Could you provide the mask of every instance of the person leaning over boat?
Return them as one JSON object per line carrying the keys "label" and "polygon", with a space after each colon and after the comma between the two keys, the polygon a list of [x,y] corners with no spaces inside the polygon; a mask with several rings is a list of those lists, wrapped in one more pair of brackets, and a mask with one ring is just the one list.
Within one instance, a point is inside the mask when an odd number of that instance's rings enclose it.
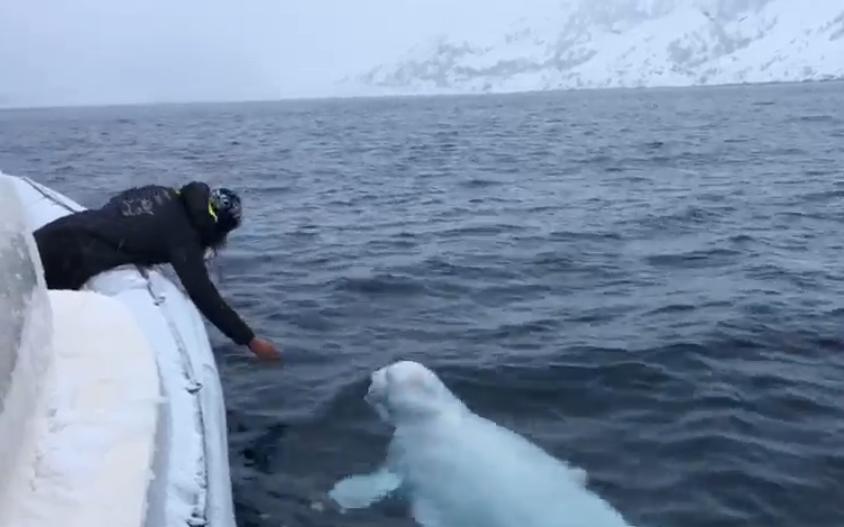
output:
{"label": "person leaning over boat", "polygon": [[257,337],[251,329],[221,296],[209,276],[204,257],[206,249],[217,250],[225,245],[229,234],[242,224],[241,198],[233,191],[225,188],[212,189],[205,183],[194,181],[176,189],[155,185],[150,185],[128,189],[114,196],[103,207],[73,213],[55,220],[36,230],[34,236],[41,257],[48,289],[79,290],[92,276],[126,264],[145,266],[167,263],[171,264],[188,294],[200,312],[224,334],[237,344],[247,346],[258,358],[278,358],[278,352],[271,342]]}

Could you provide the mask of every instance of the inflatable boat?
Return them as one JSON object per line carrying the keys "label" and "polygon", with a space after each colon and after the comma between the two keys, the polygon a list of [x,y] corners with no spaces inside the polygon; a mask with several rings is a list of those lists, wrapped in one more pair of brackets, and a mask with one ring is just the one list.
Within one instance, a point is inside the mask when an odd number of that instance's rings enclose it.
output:
{"label": "inflatable boat", "polygon": [[225,406],[217,369],[203,320],[191,301],[174,283],[156,269],[121,268],[96,276],[80,291],[47,291],[31,231],[56,218],[84,208],[76,202],[30,179],[0,174],[0,527],[200,527],[235,527],[228,458]]}

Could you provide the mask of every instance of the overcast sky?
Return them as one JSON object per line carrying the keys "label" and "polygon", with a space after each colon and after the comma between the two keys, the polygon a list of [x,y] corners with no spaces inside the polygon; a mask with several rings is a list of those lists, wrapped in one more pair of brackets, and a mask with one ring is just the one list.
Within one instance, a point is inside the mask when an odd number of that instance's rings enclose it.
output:
{"label": "overcast sky", "polygon": [[0,0],[0,104],[84,104],[189,100],[232,100],[331,95],[333,81],[350,73],[359,73],[440,32],[485,27],[503,19],[512,20],[528,0]]}

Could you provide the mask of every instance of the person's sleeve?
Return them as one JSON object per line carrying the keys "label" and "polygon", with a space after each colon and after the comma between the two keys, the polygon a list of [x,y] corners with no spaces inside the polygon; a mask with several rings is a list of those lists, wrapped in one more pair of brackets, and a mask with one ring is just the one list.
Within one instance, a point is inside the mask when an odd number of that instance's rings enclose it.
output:
{"label": "person's sleeve", "polygon": [[183,186],[180,190],[180,192],[187,205],[189,210],[198,211],[207,209],[211,191],[209,186],[205,183],[197,181],[193,181]]}
{"label": "person's sleeve", "polygon": [[246,345],[250,343],[255,336],[253,331],[227,303],[219,293],[216,287],[210,278],[203,257],[203,251],[197,243],[186,245],[176,245],[171,248],[171,264],[186,291],[200,312],[227,337],[237,344]]}

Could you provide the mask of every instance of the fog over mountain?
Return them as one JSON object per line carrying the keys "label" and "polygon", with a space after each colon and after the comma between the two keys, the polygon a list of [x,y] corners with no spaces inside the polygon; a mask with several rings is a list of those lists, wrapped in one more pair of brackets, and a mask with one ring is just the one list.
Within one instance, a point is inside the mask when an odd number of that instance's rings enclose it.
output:
{"label": "fog over mountain", "polygon": [[482,26],[469,24],[471,30],[459,29],[437,35],[402,53],[396,60],[380,64],[359,75],[343,78],[337,85],[347,92],[361,94],[408,94],[529,91],[554,89],[707,85],[741,83],[822,80],[844,77],[844,0],[826,0],[612,0],[544,1],[526,1],[523,12]]}

